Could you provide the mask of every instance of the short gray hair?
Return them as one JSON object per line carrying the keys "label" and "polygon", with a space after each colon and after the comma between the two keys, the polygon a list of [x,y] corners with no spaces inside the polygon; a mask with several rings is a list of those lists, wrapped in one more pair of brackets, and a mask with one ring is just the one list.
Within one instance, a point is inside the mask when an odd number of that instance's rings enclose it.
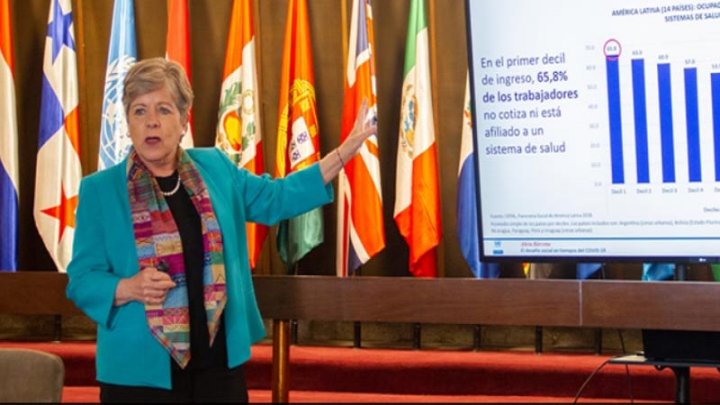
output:
{"label": "short gray hair", "polygon": [[126,115],[129,113],[130,104],[138,97],[160,89],[166,86],[170,91],[181,116],[186,117],[192,105],[194,94],[184,69],[181,65],[176,62],[159,57],[155,57],[136,62],[128,72],[124,80],[123,103]]}

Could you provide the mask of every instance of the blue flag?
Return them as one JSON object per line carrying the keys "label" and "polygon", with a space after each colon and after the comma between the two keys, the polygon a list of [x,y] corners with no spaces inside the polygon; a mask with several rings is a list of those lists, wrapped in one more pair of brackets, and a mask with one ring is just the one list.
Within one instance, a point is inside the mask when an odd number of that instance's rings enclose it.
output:
{"label": "blue flag", "polygon": [[466,79],[465,106],[463,120],[457,199],[457,235],[462,253],[476,278],[499,278],[500,266],[496,263],[484,263],[480,261],[478,220],[477,219],[477,195],[475,179],[476,174],[473,143],[471,138],[472,132],[472,119],[469,92],[469,80]]}
{"label": "blue flag", "polygon": [[104,92],[104,101],[102,110],[100,144],[99,148],[98,171],[111,166],[123,160],[132,144],[128,133],[124,108],[122,102],[122,96],[124,88],[123,81],[130,67],[135,63],[137,56],[135,32],[134,0],[115,0],[113,14]]}
{"label": "blue flag", "polygon": [[576,267],[576,278],[581,280],[590,278],[591,277],[602,268],[602,263],[578,263]]}
{"label": "blue flag", "polygon": [[642,280],[647,281],[658,281],[671,279],[674,277],[675,267],[675,263],[643,263],[643,269]]}

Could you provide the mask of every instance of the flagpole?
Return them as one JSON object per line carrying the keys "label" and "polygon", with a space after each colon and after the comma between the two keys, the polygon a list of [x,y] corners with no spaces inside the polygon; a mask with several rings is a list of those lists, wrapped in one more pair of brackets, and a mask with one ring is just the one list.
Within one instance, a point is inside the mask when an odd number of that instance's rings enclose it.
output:
{"label": "flagpole", "polygon": [[347,23],[348,25],[347,12],[347,0],[340,0],[341,8],[341,42],[342,44],[343,78],[347,69],[348,47],[348,30]]}
{"label": "flagpole", "polygon": [[[437,50],[436,7],[436,0],[426,0],[428,4],[428,21],[429,43],[430,48],[429,53],[432,97],[433,109],[432,108],[435,139],[435,146],[437,150],[437,156],[440,160],[440,141],[439,121],[437,111],[439,107],[438,86]],[[444,277],[445,273],[444,258],[444,246],[441,240],[435,248],[436,252],[437,277]],[[439,172],[437,177],[438,185],[438,189],[442,191],[442,176]],[[438,171],[443,166],[438,163]],[[442,204],[440,204],[440,209],[442,208]]]}
{"label": "flagpole", "polygon": [[[348,19],[347,0],[340,0],[341,10],[341,32],[343,71],[343,77],[346,77],[347,71],[347,65],[349,49],[348,48]],[[353,321],[353,348],[362,348],[362,323],[359,321]],[[353,271],[353,273],[349,276],[354,277],[359,275],[361,270],[362,265]],[[343,79],[344,82],[347,79]],[[338,211],[340,208],[338,205]]]}
{"label": "flagpole", "polygon": [[[259,88],[255,90],[260,94],[259,99],[260,101],[256,107],[260,116],[259,119],[261,128],[268,128],[266,121],[265,102],[263,102],[262,91],[264,88],[263,83],[262,54],[260,22],[260,1],[253,1],[253,22],[255,41],[255,53],[256,73],[257,83]],[[263,245],[256,269],[261,268],[265,269],[264,274],[273,274],[272,243],[266,242],[271,238],[267,237]],[[263,156],[269,156],[267,152],[267,146],[269,137],[266,137],[260,145]],[[270,234],[269,227],[268,229],[268,236]]]}
{"label": "flagpole", "polygon": [[[81,85],[88,82],[86,82],[87,75],[86,73],[85,52],[84,15],[83,10],[83,0],[76,0],[76,7],[74,10],[75,18],[73,22],[75,26],[76,38],[75,37],[77,60],[78,66],[77,70],[78,74],[78,98],[78,116],[81,123],[81,128],[86,129],[80,131],[81,136],[86,133],[89,126],[87,114],[82,114],[83,111],[88,111],[88,86]],[[89,155],[91,148],[86,147],[78,152],[81,158],[81,167],[87,167],[91,159]],[[89,136],[80,143],[85,145],[90,138]],[[87,173],[89,170],[83,170],[83,173]]]}

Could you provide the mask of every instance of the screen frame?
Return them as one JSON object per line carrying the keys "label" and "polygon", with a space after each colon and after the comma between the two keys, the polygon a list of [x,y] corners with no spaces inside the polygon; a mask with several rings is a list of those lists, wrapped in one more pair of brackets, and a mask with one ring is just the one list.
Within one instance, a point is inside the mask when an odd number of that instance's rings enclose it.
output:
{"label": "screen frame", "polygon": [[[717,256],[705,255],[692,256],[680,255],[657,256],[649,255],[630,255],[624,256],[587,254],[583,255],[563,256],[544,255],[540,256],[522,255],[494,255],[486,253],[483,231],[481,191],[479,156],[478,133],[478,114],[475,101],[475,83],[473,49],[471,2],[478,4],[483,2],[476,0],[465,0],[465,11],[467,59],[468,78],[469,82],[470,114],[472,118],[472,131],[473,153],[471,157],[475,168],[474,177],[476,188],[476,200],[479,252],[481,261],[488,263],[530,262],[535,263],[566,263],[571,262],[586,263],[606,263],[610,262],[627,263],[644,263],[649,262],[656,263],[705,264],[720,263],[720,250]],[[517,238],[524,240],[528,238]]]}

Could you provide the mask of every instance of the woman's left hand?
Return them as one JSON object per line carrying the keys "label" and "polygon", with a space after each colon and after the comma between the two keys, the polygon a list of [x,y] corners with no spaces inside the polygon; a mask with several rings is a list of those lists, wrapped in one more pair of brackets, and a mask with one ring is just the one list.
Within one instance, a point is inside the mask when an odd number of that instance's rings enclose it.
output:
{"label": "woman's left hand", "polygon": [[353,128],[343,143],[320,160],[320,170],[325,184],[329,183],[355,155],[369,137],[377,133],[377,118],[374,110],[369,109],[367,98],[362,103]]}
{"label": "woman's left hand", "polygon": [[368,105],[368,100],[364,99],[357,116],[354,127],[346,139],[340,147],[340,151],[343,157],[347,156],[347,161],[352,158],[368,137],[377,134],[377,116],[375,111],[370,109]]}

